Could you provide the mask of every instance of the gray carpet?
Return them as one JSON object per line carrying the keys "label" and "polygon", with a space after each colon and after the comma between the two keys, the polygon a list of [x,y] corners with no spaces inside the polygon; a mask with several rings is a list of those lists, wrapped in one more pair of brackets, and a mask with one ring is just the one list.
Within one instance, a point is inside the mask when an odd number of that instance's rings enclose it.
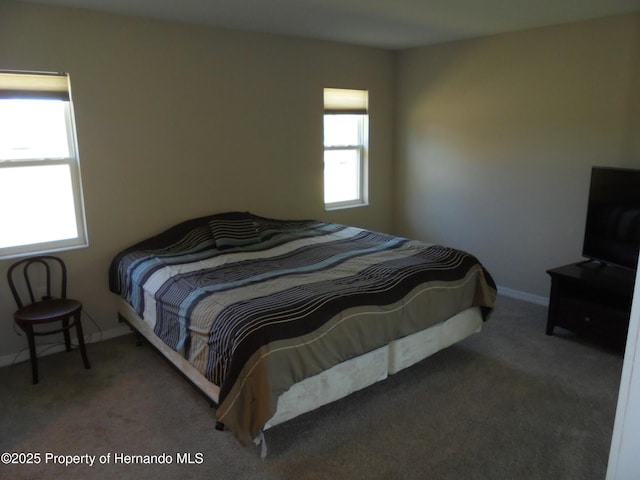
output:
{"label": "gray carpet", "polygon": [[[500,296],[496,310],[482,332],[370,388],[266,432],[269,454],[266,460],[260,460],[257,446],[242,447],[229,432],[214,431],[214,409],[148,346],[135,348],[133,335],[87,346],[93,369],[84,371],[78,351],[56,354],[40,359],[40,384],[31,386],[29,362],[0,369],[0,452],[28,452],[40,454],[40,464],[0,466],[0,477],[13,479],[52,478],[77,479],[189,479],[325,479],[329,478],[370,479],[603,479],[605,475],[623,357],[560,330],[552,338],[544,335],[547,308]],[[96,455],[95,465],[55,465],[46,455]],[[171,460],[172,464],[126,464],[115,455],[162,455]]]}

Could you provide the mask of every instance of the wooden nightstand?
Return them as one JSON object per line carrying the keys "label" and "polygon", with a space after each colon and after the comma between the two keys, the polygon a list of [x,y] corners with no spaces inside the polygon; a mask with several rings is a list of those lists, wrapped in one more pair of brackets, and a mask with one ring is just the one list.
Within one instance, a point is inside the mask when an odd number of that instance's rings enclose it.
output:
{"label": "wooden nightstand", "polygon": [[551,277],[551,290],[546,331],[547,335],[552,335],[555,327],[558,326],[586,336],[615,348],[624,350],[625,346],[635,279],[635,270],[588,261],[563,266],[546,271]]}

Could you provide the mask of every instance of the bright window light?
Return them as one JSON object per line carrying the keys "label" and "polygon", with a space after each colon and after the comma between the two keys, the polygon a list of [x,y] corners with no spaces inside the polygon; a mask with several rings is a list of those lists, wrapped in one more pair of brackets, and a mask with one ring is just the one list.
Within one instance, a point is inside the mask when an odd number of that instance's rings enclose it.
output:
{"label": "bright window light", "polygon": [[70,157],[66,120],[66,112],[68,108],[68,102],[59,100],[9,99],[0,101],[0,131],[4,133],[0,137],[0,160],[15,160],[57,158],[66,158]]}
{"label": "bright window light", "polygon": [[78,233],[74,211],[74,202],[70,168],[67,164],[15,168],[4,168],[0,170],[0,205],[11,205],[17,208],[1,208],[0,213],[0,223],[3,227],[0,237],[0,248],[12,247],[16,245],[28,245],[76,238]]}
{"label": "bright window light", "polygon": [[329,150],[325,151],[324,165],[324,177],[325,187],[324,198],[325,204],[358,200],[360,191],[359,158],[359,153],[358,149],[346,149],[344,150]]}

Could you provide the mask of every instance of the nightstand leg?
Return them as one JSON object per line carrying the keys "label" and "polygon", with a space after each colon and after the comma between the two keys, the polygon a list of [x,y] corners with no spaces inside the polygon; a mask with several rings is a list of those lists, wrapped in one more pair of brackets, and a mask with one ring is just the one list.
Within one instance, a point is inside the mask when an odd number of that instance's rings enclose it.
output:
{"label": "nightstand leg", "polygon": [[550,298],[549,302],[547,322],[546,329],[546,335],[552,335],[554,330],[556,317],[557,313],[557,292],[558,286],[552,279],[551,286]]}
{"label": "nightstand leg", "polygon": [[555,326],[552,320],[548,318],[546,330],[546,335],[553,335],[554,327]]}

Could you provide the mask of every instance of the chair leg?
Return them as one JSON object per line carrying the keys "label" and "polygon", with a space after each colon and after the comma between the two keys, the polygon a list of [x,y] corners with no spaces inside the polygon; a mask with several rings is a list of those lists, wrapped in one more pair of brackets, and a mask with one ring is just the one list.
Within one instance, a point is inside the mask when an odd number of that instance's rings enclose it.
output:
{"label": "chair leg", "polygon": [[33,384],[38,384],[38,371],[36,350],[35,341],[32,325],[26,325],[22,325],[22,327],[25,332],[27,336],[30,354],[30,359],[32,371],[32,378]]}
{"label": "chair leg", "polygon": [[66,351],[69,352],[71,351],[71,342],[69,328],[69,319],[68,317],[62,320],[64,340],[65,342]]}
{"label": "chair leg", "polygon": [[85,368],[90,369],[90,365],[86,351],[82,327],[81,322],[81,312],[78,312],[75,316],[75,322],[78,340],[79,348],[80,349]]}

